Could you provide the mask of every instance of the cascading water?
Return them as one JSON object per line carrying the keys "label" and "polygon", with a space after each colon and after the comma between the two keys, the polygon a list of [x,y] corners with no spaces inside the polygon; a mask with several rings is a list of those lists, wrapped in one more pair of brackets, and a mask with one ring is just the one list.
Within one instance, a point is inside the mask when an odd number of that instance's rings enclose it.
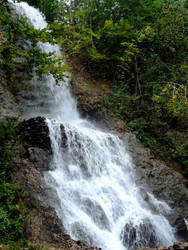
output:
{"label": "cascading water", "polygon": [[[164,215],[170,213],[170,209],[166,203],[158,201],[153,195],[136,186],[134,179],[134,173],[131,159],[126,151],[122,141],[115,135],[101,131],[88,121],[81,119],[77,111],[75,102],[70,93],[67,79],[58,86],[55,85],[55,81],[52,76],[46,76],[39,82],[34,75],[31,83],[33,93],[32,100],[27,102],[25,113],[26,117],[31,117],[40,115],[45,116],[49,128],[52,148],[53,152],[52,167],[53,171],[49,171],[45,177],[47,183],[56,190],[62,205],[55,207],[58,215],[62,220],[66,233],[70,234],[73,239],[80,240],[88,244],[111,250],[125,249],[148,246],[152,247],[160,245],[171,245],[175,240],[174,231]],[[39,11],[22,2],[18,3],[14,3],[10,0],[9,3],[13,5],[15,12],[20,16],[27,16],[28,22],[38,29],[45,28],[47,25]],[[57,55],[61,55],[60,48],[49,44],[38,43],[38,47],[42,48],[46,52],[55,51]],[[148,198],[143,198],[142,192]],[[62,133],[65,135],[62,142]]]}

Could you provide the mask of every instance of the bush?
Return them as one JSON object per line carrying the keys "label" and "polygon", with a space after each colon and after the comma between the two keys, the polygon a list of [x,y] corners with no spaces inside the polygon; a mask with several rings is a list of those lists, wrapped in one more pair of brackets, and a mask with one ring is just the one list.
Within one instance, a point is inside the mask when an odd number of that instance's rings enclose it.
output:
{"label": "bush", "polygon": [[1,123],[0,126],[0,243],[7,243],[12,241],[16,241],[20,238],[22,234],[23,216],[21,213],[21,209],[18,204],[20,198],[22,193],[21,189],[17,185],[12,182],[11,178],[12,164],[12,160],[16,153],[15,152],[14,148],[18,141],[17,132],[17,122],[13,121],[9,121],[6,125]]}
{"label": "bush", "polygon": [[[50,32],[45,29],[43,30],[37,30],[33,27],[28,24],[26,19],[21,19],[13,20],[11,15],[8,11],[6,6],[0,5],[0,64],[5,74],[4,78],[8,78],[9,86],[13,75],[16,75],[15,72],[17,70],[25,72],[25,75],[28,79],[34,68],[36,68],[36,73],[40,79],[44,74],[52,74],[57,82],[62,81],[68,68],[63,62],[63,56],[58,57],[53,53],[45,53],[40,49],[36,49],[37,42],[49,42],[53,44],[56,43]],[[25,40],[30,41],[30,45],[26,51],[21,44],[16,42],[19,40]],[[19,62],[21,58],[22,63]],[[12,82],[15,83],[15,81]]]}
{"label": "bush", "polygon": [[175,88],[170,84],[163,84],[150,85],[146,84],[143,95],[131,95],[125,87],[117,84],[113,88],[113,95],[109,96],[111,106],[114,110],[117,116],[124,120],[126,124],[144,144],[150,147],[155,154],[160,156],[166,160],[172,160],[179,163],[179,170],[186,176],[188,176],[188,156],[187,152],[188,146],[186,136],[186,132],[178,126],[180,122],[187,117],[188,107],[188,103],[185,94],[185,86],[180,86]]}

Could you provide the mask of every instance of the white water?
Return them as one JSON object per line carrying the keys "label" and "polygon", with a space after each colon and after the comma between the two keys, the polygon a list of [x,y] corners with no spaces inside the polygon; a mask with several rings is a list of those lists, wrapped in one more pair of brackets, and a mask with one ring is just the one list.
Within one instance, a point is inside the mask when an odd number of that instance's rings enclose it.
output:
{"label": "white water", "polygon": [[[174,232],[164,215],[170,213],[170,209],[166,203],[159,201],[151,194],[139,189],[135,184],[133,166],[130,158],[121,140],[115,135],[109,133],[105,133],[96,128],[88,121],[81,119],[77,111],[75,101],[71,96],[68,85],[67,79],[57,87],[52,76],[45,76],[39,83],[34,75],[31,83],[33,94],[32,99],[27,101],[26,116],[30,117],[41,115],[45,116],[48,124],[53,152],[53,158],[52,163],[53,171],[46,173],[46,182],[56,190],[61,202],[61,206],[54,205],[58,215],[62,220],[66,233],[70,234],[73,239],[84,241],[88,244],[100,247],[104,249],[118,250],[138,247],[164,245],[168,246],[175,241]],[[40,13],[35,9],[22,2],[13,4],[16,12],[21,16],[27,16],[29,23],[38,29],[46,28],[46,23]],[[60,48],[52,45],[39,43],[38,46],[42,48],[45,52],[56,51],[57,55],[61,55]],[[63,124],[66,140],[62,143],[61,129],[60,124]],[[143,192],[147,199],[143,199]]]}
{"label": "white water", "polygon": [[184,219],[185,220],[185,224],[186,224],[188,230],[188,220]]}

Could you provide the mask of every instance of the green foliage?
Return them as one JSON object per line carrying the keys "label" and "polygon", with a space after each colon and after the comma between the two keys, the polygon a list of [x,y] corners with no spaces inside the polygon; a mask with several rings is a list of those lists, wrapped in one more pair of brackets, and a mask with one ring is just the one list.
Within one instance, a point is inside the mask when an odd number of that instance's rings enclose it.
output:
{"label": "green foliage", "polygon": [[160,90],[159,94],[154,93],[152,100],[153,100],[155,107],[156,111],[160,113],[161,112],[162,114],[162,109],[165,109],[170,119],[171,116],[171,119],[176,118],[180,119],[181,118],[186,117],[188,114],[188,103],[186,95],[186,86],[182,85],[177,87],[177,86],[172,83],[173,84],[168,84],[164,87],[162,88],[160,85],[161,89],[161,92]]}
{"label": "green foliage", "polygon": [[0,243],[6,243],[16,241],[21,238],[22,231],[23,217],[21,213],[21,210],[18,204],[19,198],[21,197],[22,191],[16,184],[12,183],[11,178],[12,164],[12,160],[16,153],[14,148],[18,141],[17,134],[17,122],[13,121],[9,121],[6,125],[4,124],[0,124]]}
{"label": "green foliage", "polygon": [[42,12],[43,12],[47,20],[47,21],[51,22],[55,20],[63,20],[64,17],[66,12],[67,6],[63,1],[53,0],[25,0],[28,4],[37,8]]}
{"label": "green foliage", "polygon": [[5,243],[6,242],[14,241],[18,240],[21,236],[22,232],[23,216],[21,215],[20,208],[17,203],[18,201],[18,197],[20,197],[20,191],[16,184],[9,183],[4,183],[0,184],[0,237],[0,241]]}
{"label": "green foliage", "polygon": [[40,49],[34,48],[30,51],[31,56],[31,60],[28,61],[26,66],[34,65],[36,68],[36,72],[40,80],[44,74],[47,75],[52,74],[58,85],[58,82],[63,80],[63,77],[68,76],[66,75],[68,74],[64,73],[70,69],[66,64],[63,64],[64,58],[63,56],[56,56],[55,53],[51,53],[47,54],[43,52]]}
{"label": "green foliage", "polygon": [[15,156],[15,154],[13,151],[13,149],[17,142],[17,122],[13,120],[9,120],[7,124],[1,123],[0,126],[0,170],[0,183],[3,183],[9,181],[11,168],[11,164],[13,156]]}
{"label": "green foliage", "polygon": [[37,248],[33,248],[33,249],[30,247],[28,247],[28,241],[23,239],[20,240],[15,242],[11,242],[8,246],[8,250],[18,250],[22,249],[25,250],[23,249],[33,250],[37,250]]}
{"label": "green foliage", "polygon": [[88,0],[72,0],[70,6],[63,12],[67,14],[64,22],[55,22],[50,25],[53,36],[63,43],[68,54],[75,54],[80,57],[85,64],[85,67],[95,75],[99,77],[104,77],[110,81],[113,92],[113,94],[104,96],[104,102],[107,107],[113,109],[117,116],[124,120],[131,130],[147,145],[156,153],[167,159],[172,159],[180,163],[185,174],[187,174],[187,146],[184,132],[179,125],[183,119],[187,118],[187,88],[188,76],[187,72],[188,50],[187,26],[188,14],[188,7],[185,1],[169,0],[148,0],[144,1],[132,0],[106,0],[102,1],[96,0],[92,1]]}
{"label": "green foliage", "polygon": [[[81,56],[85,60],[85,64],[88,68],[96,73],[104,75],[104,73],[106,78],[120,81],[126,84],[129,82],[129,87],[132,92],[138,88],[142,89],[142,85],[147,81],[153,81],[157,79],[159,81],[173,81],[181,84],[185,84],[187,80],[187,35],[187,16],[188,12],[186,6],[183,1],[166,1],[158,0],[136,1],[122,0],[114,1],[96,1],[83,0],[79,1],[74,0],[69,7],[69,11],[64,11],[67,15],[64,23],[53,23],[51,27],[56,37],[61,37],[62,41],[66,46],[67,51]],[[135,83],[140,86],[134,87]]]}
{"label": "green foliage", "polygon": [[174,84],[158,84],[152,85],[148,83],[145,87],[144,95],[129,95],[123,86],[116,85],[113,89],[113,95],[109,97],[111,102],[111,106],[114,110],[117,116],[124,120],[129,128],[135,133],[137,137],[150,147],[155,154],[160,156],[167,160],[174,160],[180,164],[180,170],[186,177],[188,174],[188,155],[187,151],[188,147],[186,136],[186,131],[179,124],[188,117],[187,115],[188,109],[188,103],[185,94],[185,86],[174,87]]}
{"label": "green foliage", "polygon": [[[28,25],[26,19],[21,19],[13,20],[11,14],[7,10],[6,6],[1,5],[0,8],[0,63],[4,69],[4,72],[7,72],[6,76],[10,79],[16,69],[26,72],[26,75],[29,76],[35,66],[37,74],[41,77],[44,74],[52,74],[57,82],[64,79],[63,78],[65,74],[64,72],[68,69],[66,65],[63,64],[63,57],[58,57],[51,53],[45,53],[40,49],[36,49],[37,42],[49,42],[53,44],[56,43],[50,32],[46,29],[41,30],[37,30],[33,27]],[[22,41],[25,40],[30,41],[30,46],[26,51],[23,47],[18,41]],[[20,61],[22,62],[20,65]]]}

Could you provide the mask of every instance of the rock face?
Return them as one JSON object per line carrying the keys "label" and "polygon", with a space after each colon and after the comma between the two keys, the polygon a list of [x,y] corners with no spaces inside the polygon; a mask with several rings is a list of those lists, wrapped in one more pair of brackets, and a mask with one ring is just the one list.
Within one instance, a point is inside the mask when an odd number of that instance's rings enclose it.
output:
{"label": "rock face", "polygon": [[185,223],[184,218],[188,219],[188,194],[187,183],[185,179],[180,174],[168,167],[162,162],[154,158],[149,149],[146,148],[141,145],[133,134],[127,133],[121,137],[125,141],[126,148],[132,157],[136,173],[136,178],[137,184],[144,187],[150,191],[159,199],[166,202],[173,210],[171,216],[168,218],[171,224],[176,227],[177,233],[181,240],[183,239],[188,241],[188,235],[187,228]]}
{"label": "rock face", "polygon": [[[49,189],[46,185],[43,177],[44,177],[45,172],[50,170],[50,164],[52,153],[48,127],[43,117],[38,117],[23,121],[20,123],[19,128],[20,137],[22,141],[22,146],[18,147],[20,157],[15,161],[14,175],[13,175],[17,182],[21,184],[22,187],[31,194],[32,197],[35,202],[46,211],[51,211],[54,209],[49,205],[55,202],[58,204],[58,199],[57,195],[54,191]],[[63,132],[63,125],[62,130]]]}
{"label": "rock face", "polygon": [[[20,111],[20,107],[19,106],[14,100],[14,96],[4,87],[3,87],[0,82],[0,121],[7,121],[9,119],[16,119],[18,116]],[[1,83],[3,79],[1,77],[1,71],[0,73],[0,81]]]}

